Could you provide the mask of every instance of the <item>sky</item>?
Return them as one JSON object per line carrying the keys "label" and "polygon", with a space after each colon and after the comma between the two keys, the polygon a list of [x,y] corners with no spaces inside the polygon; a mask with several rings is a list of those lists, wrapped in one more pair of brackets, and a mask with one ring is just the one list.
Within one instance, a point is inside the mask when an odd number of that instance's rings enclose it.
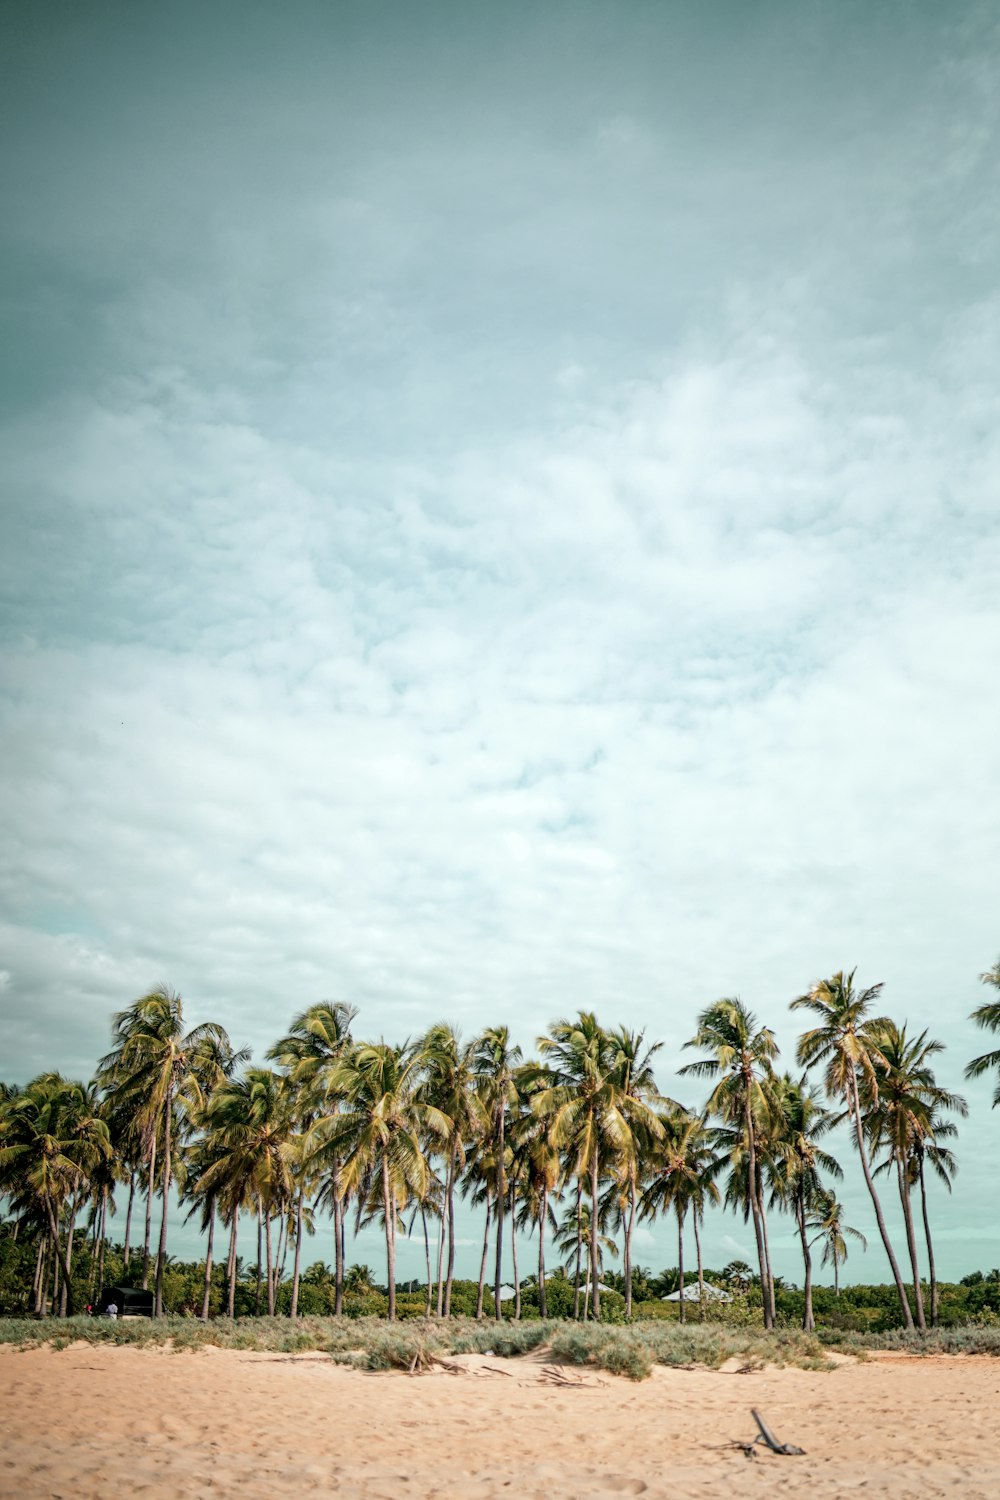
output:
{"label": "sky", "polygon": [[[948,1276],[1000,1262],[993,1079],[963,1086],[964,1064],[990,1044],[968,1020],[999,951],[1000,423],[1000,19],[992,4],[769,0],[759,3],[400,3],[8,4],[0,21],[0,737],[0,951],[1,1077],[22,1082],[49,1067],[86,1077],[109,1045],[110,1014],[160,982],[182,993],[189,1021],[218,1020],[259,1059],[296,1013],[320,998],[356,1004],[358,1035],[401,1041],[445,1017],[466,1034],[505,1021],[527,1052],[552,1019],[586,1008],[659,1038],[663,1090],[701,1104],[675,1072],[702,1007],[736,993],[778,1034],[784,1066],[794,1067],[793,997],[842,967],[883,985],[882,1009],[945,1042],[937,1077],[970,1098],[953,1198],[935,1197],[940,1269]],[[847,1215],[874,1243],[849,1263],[849,1280],[889,1278],[856,1162],[842,1141]],[[753,1255],[744,1224],[716,1213],[705,1228],[709,1262]],[[638,1251],[655,1268],[677,1260],[670,1230],[657,1226]],[[795,1236],[776,1227],[776,1269],[796,1278]]]}

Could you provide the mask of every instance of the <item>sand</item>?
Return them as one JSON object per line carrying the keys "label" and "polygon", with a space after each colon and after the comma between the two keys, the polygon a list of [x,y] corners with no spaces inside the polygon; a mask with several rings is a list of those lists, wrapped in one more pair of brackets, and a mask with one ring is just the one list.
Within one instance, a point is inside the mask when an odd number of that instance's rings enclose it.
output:
{"label": "sand", "polygon": [[[394,1497],[543,1497],[547,1500],[644,1494],[649,1497],[752,1497],[777,1491],[793,1496],[992,1497],[1000,1496],[1000,1361],[985,1357],[881,1357],[841,1364],[829,1373],[780,1368],[749,1373],[659,1369],[642,1384],[593,1372],[567,1371],[585,1383],[564,1388],[545,1383],[544,1361],[464,1356],[458,1373],[367,1373],[336,1366],[325,1357],[73,1345],[64,1351],[0,1349],[0,1495],[94,1500],[112,1495],[163,1497]],[[750,1407],[759,1407],[779,1438],[805,1448],[805,1457],[746,1456],[721,1444],[756,1435]]]}

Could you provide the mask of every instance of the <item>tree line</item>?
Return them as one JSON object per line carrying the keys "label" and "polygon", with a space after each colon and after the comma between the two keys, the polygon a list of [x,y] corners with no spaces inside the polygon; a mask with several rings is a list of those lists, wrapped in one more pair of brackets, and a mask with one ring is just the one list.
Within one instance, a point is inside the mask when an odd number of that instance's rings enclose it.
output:
{"label": "tree line", "polygon": [[[170,1197],[176,1191],[207,1237],[201,1316],[207,1317],[217,1228],[228,1232],[226,1313],[234,1315],[241,1215],[254,1215],[267,1310],[272,1315],[289,1253],[293,1259],[289,1315],[297,1316],[303,1239],[319,1209],[333,1217],[335,1314],[343,1312],[347,1226],[381,1225],[385,1241],[388,1317],[396,1317],[396,1238],[420,1221],[425,1252],[427,1315],[450,1316],[455,1278],[457,1196],[482,1211],[483,1236],[475,1314],[481,1318],[492,1249],[492,1314],[521,1313],[517,1230],[536,1236],[538,1311],[546,1318],[546,1254],[554,1253],[573,1288],[573,1316],[600,1319],[603,1267],[621,1249],[625,1317],[633,1313],[635,1227],[666,1215],[676,1223],[681,1319],[685,1316],[685,1231],[694,1231],[699,1307],[707,1298],[700,1235],[707,1207],[722,1203],[752,1223],[765,1328],[775,1327],[776,1309],[769,1231],[775,1213],[788,1214],[797,1231],[804,1271],[803,1327],[811,1330],[814,1249],[838,1276],[852,1236],[836,1191],[843,1169],[823,1143],[837,1122],[848,1123],[907,1329],[938,1322],[938,1291],[927,1189],[929,1172],[949,1188],[957,1166],[951,1146],[966,1101],[938,1084],[931,1064],[943,1044],[876,1012],[883,985],[861,986],[843,970],[817,983],[790,1004],[809,1021],[796,1046],[797,1072],[778,1072],[775,1036],[736,997],[719,1000],[700,1012],[679,1074],[708,1082],[708,1098],[694,1110],[658,1090],[653,1062],[662,1045],[623,1025],[603,1027],[591,1011],[553,1022],[526,1059],[505,1026],[489,1027],[467,1042],[446,1022],[403,1044],[358,1040],[351,1031],[358,1012],[346,1003],[317,1003],[299,1014],[257,1067],[214,1022],[185,1030],[182,998],[164,987],[153,990],[113,1017],[111,1048],[87,1084],[47,1072],[22,1087],[0,1084],[0,1189],[13,1230],[34,1245],[33,1309],[73,1314],[73,1241],[82,1232],[91,1236],[100,1286],[110,1218],[126,1191],[123,1265],[140,1256],[142,1287],[154,1283],[156,1316],[162,1315]],[[902,1210],[909,1286],[887,1228],[877,1178],[894,1179]],[[979,1027],[1000,1033],[1000,998],[972,1012]],[[1000,1067],[1000,1048],[975,1057],[964,1070],[970,1079]],[[918,1240],[923,1240],[929,1268],[929,1306],[920,1274]],[[981,980],[1000,993],[1000,960]],[[155,1256],[151,1245],[157,1201],[160,1219]],[[507,1250],[512,1287],[503,1296]]]}

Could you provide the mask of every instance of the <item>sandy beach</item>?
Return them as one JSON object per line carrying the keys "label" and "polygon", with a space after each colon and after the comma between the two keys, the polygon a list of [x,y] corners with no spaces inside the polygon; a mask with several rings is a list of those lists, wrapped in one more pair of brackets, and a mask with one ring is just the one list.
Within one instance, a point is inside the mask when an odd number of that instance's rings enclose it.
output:
{"label": "sandy beach", "polygon": [[[334,1494],[345,1497],[580,1497],[623,1495],[714,1497],[782,1491],[796,1495],[938,1496],[993,1497],[1000,1493],[1000,1362],[988,1357],[878,1357],[825,1372],[778,1369],[748,1373],[658,1369],[642,1384],[590,1371],[566,1371],[579,1385],[548,1384],[544,1358],[509,1360],[467,1355],[453,1361],[457,1369],[420,1375],[365,1373],[333,1365],[325,1356],[206,1351],[191,1353],[79,1345],[61,1351],[0,1349],[0,1379],[4,1440],[0,1456],[0,1494],[85,1500],[120,1493],[158,1497],[262,1497]],[[806,1449],[804,1457],[755,1456],[720,1445],[755,1436],[752,1407],[760,1408],[778,1437]]]}

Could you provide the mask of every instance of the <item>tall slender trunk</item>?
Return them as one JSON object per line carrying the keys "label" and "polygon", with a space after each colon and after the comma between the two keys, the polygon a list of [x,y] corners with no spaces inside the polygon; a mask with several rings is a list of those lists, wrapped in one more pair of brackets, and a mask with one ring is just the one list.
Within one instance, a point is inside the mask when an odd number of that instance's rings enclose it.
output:
{"label": "tall slender trunk", "polygon": [[445,1268],[444,1263],[446,1232],[446,1213],[451,1181],[452,1158],[450,1153],[445,1176],[444,1196],[438,1223],[437,1264],[434,1300],[434,1309],[437,1319],[442,1317],[444,1303],[444,1280]]}
{"label": "tall slender trunk", "polygon": [[209,1210],[208,1235],[205,1266],[201,1315],[202,1321],[207,1321],[209,1315],[215,1220],[215,1193],[209,1196],[208,1206]]}
{"label": "tall slender trunk", "polygon": [[839,1280],[839,1261],[835,1252],[834,1257],[834,1271],[835,1297],[839,1300],[840,1293]]}
{"label": "tall slender trunk", "polygon": [[238,1208],[234,1207],[232,1211],[230,1230],[230,1244],[227,1270],[228,1274],[228,1284],[227,1315],[231,1320],[234,1316],[236,1276],[237,1270]]}
{"label": "tall slender trunk", "polygon": [[683,1224],[685,1211],[678,1198],[676,1205],[676,1211],[678,1230],[678,1269],[680,1298],[679,1303],[679,1320],[682,1325],[686,1320],[685,1297],[685,1282],[683,1248]]}
{"label": "tall slender trunk", "polygon": [[420,1207],[425,1251],[427,1282],[425,1308],[425,1318],[430,1318],[432,1306],[433,1288],[431,1269],[431,1253],[426,1213],[423,1203]]}
{"label": "tall slender trunk", "polygon": [[130,1257],[130,1241],[132,1217],[136,1188],[137,1173],[133,1168],[129,1176],[129,1194],[124,1236],[123,1259],[124,1268],[128,1268]]}
{"label": "tall slender trunk", "polygon": [[345,1194],[340,1215],[340,1223],[338,1240],[341,1268],[341,1282],[339,1306],[342,1312],[343,1300],[343,1285],[344,1269],[346,1265],[346,1229],[347,1209],[349,1198]]}
{"label": "tall slender trunk", "polygon": [[484,1289],[487,1265],[490,1226],[491,1220],[491,1202],[487,1191],[486,1202],[486,1216],[481,1263],[478,1286],[477,1300],[475,1316],[477,1320],[481,1320],[483,1316]]}
{"label": "tall slender trunk", "polygon": [[761,1220],[761,1212],[757,1192],[757,1165],[755,1132],[750,1095],[751,1081],[745,1081],[744,1118],[748,1144],[748,1184],[760,1274],[765,1328],[774,1327],[768,1283],[768,1265]]}
{"label": "tall slender trunk", "polygon": [[546,1222],[548,1207],[548,1194],[547,1183],[542,1183],[541,1210],[539,1220],[538,1284],[539,1306],[540,1316],[543,1320],[547,1318],[547,1308],[545,1274],[545,1262],[544,1249]]}
{"label": "tall slender trunk", "polygon": [[107,1240],[107,1188],[105,1188],[101,1212],[101,1236],[99,1244],[97,1285],[98,1293],[103,1289]]}
{"label": "tall slender trunk", "polygon": [[292,1320],[297,1317],[297,1308],[299,1289],[301,1252],[303,1232],[303,1213],[304,1191],[300,1186],[297,1196],[296,1205],[295,1248],[292,1286],[289,1316]]}
{"label": "tall slender trunk", "polygon": [[583,1237],[582,1232],[582,1178],[578,1177],[577,1182],[576,1209],[576,1254],[574,1284],[574,1316],[575,1320],[580,1320],[580,1293],[582,1250]]}
{"label": "tall slender trunk", "polygon": [[918,1156],[918,1169],[923,1223],[928,1256],[931,1300],[931,1323],[934,1328],[938,1326],[938,1286],[928,1212],[926,1187],[924,1173],[924,1155],[922,1149]]}
{"label": "tall slender trunk", "polygon": [[395,1265],[395,1201],[391,1197],[387,1158],[383,1154],[382,1169],[383,1202],[384,1208],[388,1287],[388,1321],[395,1321],[396,1309]]}
{"label": "tall slender trunk", "polygon": [[35,1315],[40,1312],[40,1288],[42,1284],[42,1271],[45,1260],[46,1242],[43,1236],[39,1234],[34,1276],[32,1287],[32,1302]]}
{"label": "tall slender trunk", "polygon": [[763,1196],[762,1185],[758,1180],[757,1191],[760,1208],[761,1229],[767,1278],[767,1297],[770,1313],[770,1327],[774,1328],[776,1324],[776,1310],[774,1276],[770,1257],[769,1240],[766,1214],[763,1203]]}
{"label": "tall slender trunk", "polygon": [[452,1290],[454,1276],[456,1249],[455,1224],[455,1185],[457,1173],[457,1141],[453,1146],[453,1160],[450,1190],[448,1196],[448,1258],[444,1305],[444,1317],[450,1317]]}
{"label": "tall slender trunk", "polygon": [[592,1198],[590,1231],[591,1277],[593,1288],[593,1316],[595,1321],[600,1321],[599,1251],[598,1242],[599,1218],[599,1154],[595,1130],[595,1135],[591,1165],[591,1194]]}
{"label": "tall slender trunk", "polygon": [[705,1287],[699,1225],[699,1212],[696,1204],[693,1211],[693,1226],[696,1251],[697,1272],[699,1291],[699,1321],[703,1323],[705,1314]]}
{"label": "tall slender trunk", "polygon": [[[68,1315],[72,1315],[75,1310],[73,1302],[70,1269],[69,1264],[64,1255],[59,1235],[58,1225],[53,1206],[50,1199],[46,1198],[45,1202],[56,1265],[61,1271],[66,1289],[66,1303]],[[53,1305],[55,1297],[55,1292],[53,1288]]]}
{"label": "tall slender trunk", "polygon": [[510,1192],[511,1238],[513,1276],[515,1296],[514,1297],[514,1320],[519,1322],[521,1315],[521,1296],[517,1257],[516,1230],[516,1186],[512,1180]]}
{"label": "tall slender trunk", "polygon": [[504,1213],[506,1193],[505,1154],[505,1120],[506,1100],[502,1097],[500,1103],[498,1125],[498,1159],[497,1163],[498,1181],[496,1200],[496,1251],[494,1277],[495,1317],[498,1322],[501,1318],[500,1290],[502,1283],[502,1266]]}
{"label": "tall slender trunk", "polygon": [[71,1211],[67,1232],[66,1245],[66,1262],[67,1274],[62,1288],[60,1304],[60,1316],[67,1317],[67,1310],[70,1293],[70,1287],[69,1274],[71,1270],[76,1218],[77,1210],[75,1206]]}
{"label": "tall slender trunk", "polygon": [[907,1293],[888,1234],[880,1202],[870,1169],[865,1148],[860,1100],[856,1075],[852,1074],[850,1084],[850,1105],[853,1116],[857,1143],[864,1177],[872,1202],[880,1235],[890,1264],[899,1299],[905,1327],[912,1330],[914,1326],[913,1316],[909,1304]]}
{"label": "tall slender trunk", "polygon": [[147,1189],[146,1194],[142,1284],[142,1290],[148,1289],[152,1224],[152,1209],[155,1186],[155,1172],[157,1148],[157,1129],[153,1127],[147,1169]]}
{"label": "tall slender trunk", "polygon": [[342,1235],[345,1230],[346,1206],[339,1188],[340,1163],[333,1163],[333,1281],[334,1285],[333,1306],[333,1317],[339,1317],[343,1312],[343,1271],[345,1271],[345,1240]]}
{"label": "tall slender trunk", "polygon": [[257,1225],[257,1266],[255,1304],[255,1317],[260,1315],[262,1288],[263,1238],[263,1228],[261,1203],[258,1196],[256,1213]]}
{"label": "tall slender trunk", "polygon": [[166,1256],[169,1193],[171,1181],[171,1163],[172,1087],[168,1086],[164,1108],[164,1153],[161,1224],[157,1257],[155,1289],[155,1317],[160,1318],[163,1314],[163,1278]]}
{"label": "tall slender trunk", "polygon": [[267,1311],[269,1317],[273,1317],[275,1309],[275,1292],[274,1261],[272,1255],[272,1220],[271,1207],[269,1203],[264,1211],[267,1269]]}
{"label": "tall slender trunk", "polygon": [[903,1213],[908,1252],[910,1260],[914,1291],[916,1320],[917,1327],[923,1331],[927,1330],[921,1283],[917,1247],[913,1219],[910,1186],[905,1162],[897,1158],[897,1182]]}
{"label": "tall slender trunk", "polygon": [[794,1208],[796,1221],[799,1232],[804,1262],[804,1303],[802,1327],[804,1331],[813,1331],[815,1327],[812,1298],[812,1261],[805,1220],[805,1204],[801,1186],[795,1193]]}
{"label": "tall slender trunk", "polygon": [[49,1251],[50,1247],[48,1239],[40,1236],[41,1265],[39,1270],[34,1309],[36,1316],[44,1317],[45,1309],[46,1288],[48,1280],[49,1260]]}
{"label": "tall slender trunk", "polygon": [[625,1238],[624,1254],[625,1300],[624,1316],[628,1319],[632,1314],[632,1291],[633,1269],[632,1259],[633,1235],[637,1204],[637,1188],[634,1162],[630,1166],[630,1199]]}
{"label": "tall slender trunk", "polygon": [[335,1299],[334,1316],[341,1316],[343,1311],[345,1265],[343,1230],[345,1214],[345,1204],[335,1189],[333,1200],[333,1220],[335,1248]]}

